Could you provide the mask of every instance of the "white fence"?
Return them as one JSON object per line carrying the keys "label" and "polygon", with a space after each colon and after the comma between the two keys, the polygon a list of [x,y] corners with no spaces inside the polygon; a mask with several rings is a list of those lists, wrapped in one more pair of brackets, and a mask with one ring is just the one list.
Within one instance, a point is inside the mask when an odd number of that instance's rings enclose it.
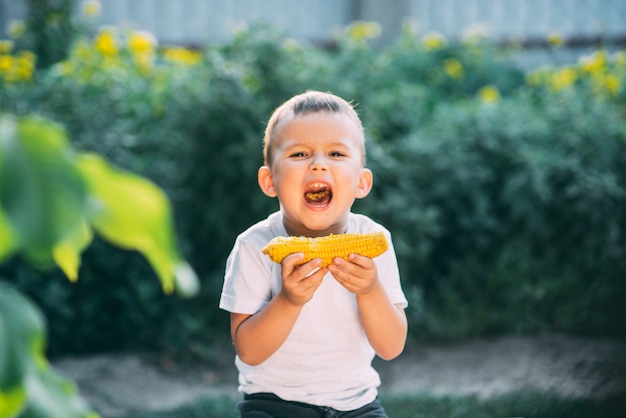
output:
{"label": "white fence", "polygon": [[295,38],[319,41],[325,39],[334,27],[344,26],[351,21],[351,0],[238,0],[232,1],[220,0],[103,0],[102,12],[98,20],[98,24],[128,24],[154,33],[158,39],[171,43],[195,44],[223,41],[230,37],[235,28],[257,21],[263,21],[284,31]]}
{"label": "white fence", "polygon": [[[566,39],[585,40],[600,38],[610,42],[626,40],[626,0],[175,0],[100,0],[103,9],[93,24],[124,26],[150,31],[162,42],[192,45],[200,45],[207,42],[221,42],[230,38],[234,28],[257,21],[263,21],[283,31],[289,36],[302,40],[327,41],[334,31],[356,20],[379,21],[384,30],[378,44],[384,44],[395,37],[408,18],[424,33],[435,30],[450,38],[461,36],[462,32],[471,26],[482,25],[494,39],[522,41],[545,39],[550,33],[557,33]],[[0,30],[4,31],[8,21],[25,15],[25,0],[0,0]],[[84,0],[76,0],[78,10]]]}
{"label": "white fence", "polygon": [[410,0],[410,15],[418,18],[426,30],[437,30],[447,35],[454,35],[467,26],[481,22],[486,24],[491,29],[492,35],[498,38],[510,38],[519,39],[545,37],[547,33],[557,32],[567,37],[595,37],[600,35],[614,37],[626,35],[626,1],[622,0]]}

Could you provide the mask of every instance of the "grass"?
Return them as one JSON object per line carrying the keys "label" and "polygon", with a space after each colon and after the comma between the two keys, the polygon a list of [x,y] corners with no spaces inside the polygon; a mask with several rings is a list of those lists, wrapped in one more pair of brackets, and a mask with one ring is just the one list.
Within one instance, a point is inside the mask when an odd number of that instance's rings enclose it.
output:
{"label": "grass", "polygon": [[[626,418],[626,395],[616,396],[602,400],[582,399],[564,399],[553,395],[536,392],[519,392],[482,401],[474,397],[435,397],[427,395],[404,397],[381,396],[382,402],[390,418],[531,418]],[[167,412],[149,413],[129,415],[124,418],[237,418],[236,401],[230,398],[204,400],[193,405]]]}

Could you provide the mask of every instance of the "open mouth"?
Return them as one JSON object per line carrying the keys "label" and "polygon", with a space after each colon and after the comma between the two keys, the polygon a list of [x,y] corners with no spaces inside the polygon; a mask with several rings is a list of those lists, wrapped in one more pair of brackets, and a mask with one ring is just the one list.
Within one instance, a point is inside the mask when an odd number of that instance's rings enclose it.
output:
{"label": "open mouth", "polygon": [[332,198],[332,193],[331,189],[328,184],[322,183],[315,183],[310,185],[304,195],[306,203],[309,205],[319,207],[323,207],[327,206],[330,202]]}

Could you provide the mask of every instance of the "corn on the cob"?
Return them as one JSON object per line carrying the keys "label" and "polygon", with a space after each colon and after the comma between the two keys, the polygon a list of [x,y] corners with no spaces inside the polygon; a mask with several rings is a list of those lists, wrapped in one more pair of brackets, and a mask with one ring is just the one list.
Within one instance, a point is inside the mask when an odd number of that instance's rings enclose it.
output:
{"label": "corn on the cob", "polygon": [[322,259],[322,266],[326,266],[332,263],[332,260],[337,257],[348,258],[349,254],[357,254],[373,258],[385,252],[388,248],[388,244],[383,232],[374,232],[376,233],[355,234],[332,234],[328,236],[312,238],[302,237],[284,237],[280,236],[273,239],[262,249],[263,253],[269,256],[271,260],[277,263],[281,263],[286,256],[299,252],[303,252],[306,258],[300,263],[305,263],[313,259],[318,257]]}

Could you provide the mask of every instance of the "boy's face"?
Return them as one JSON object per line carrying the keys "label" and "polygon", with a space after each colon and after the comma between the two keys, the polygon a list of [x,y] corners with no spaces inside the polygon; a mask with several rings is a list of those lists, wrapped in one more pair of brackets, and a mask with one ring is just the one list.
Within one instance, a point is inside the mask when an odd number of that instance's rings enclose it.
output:
{"label": "boy's face", "polygon": [[271,167],[264,166],[259,169],[259,185],[265,194],[272,197],[278,197],[284,217],[284,223],[288,233],[292,235],[318,236],[345,232],[347,216],[355,199],[364,197],[369,193],[372,183],[372,172],[363,167],[363,138],[361,129],[349,116],[338,113],[317,112],[308,115],[295,117],[291,116],[279,122],[275,129],[272,144],[273,161]]}

